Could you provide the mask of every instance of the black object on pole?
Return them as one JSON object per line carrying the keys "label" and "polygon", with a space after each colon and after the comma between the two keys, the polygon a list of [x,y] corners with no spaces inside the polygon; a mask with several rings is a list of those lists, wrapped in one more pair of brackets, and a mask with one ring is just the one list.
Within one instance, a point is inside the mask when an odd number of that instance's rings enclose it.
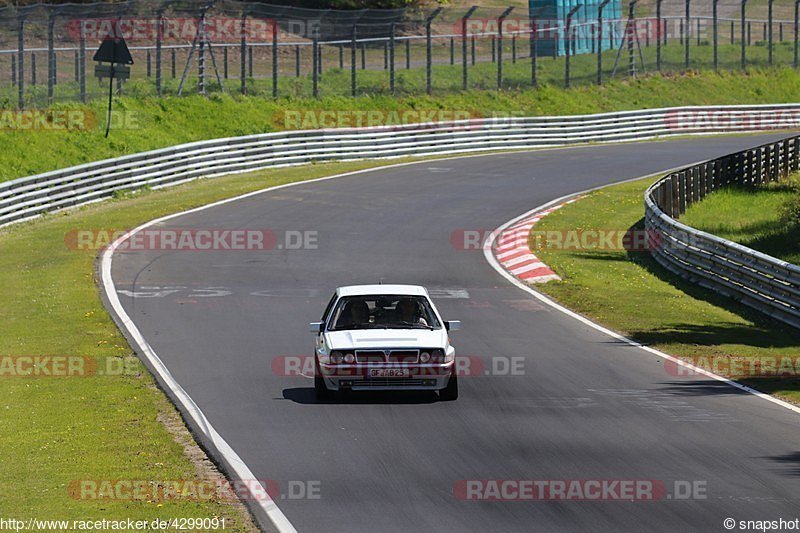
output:
{"label": "black object on pole", "polygon": [[498,90],[502,88],[503,69],[503,23],[512,10],[513,12],[514,6],[505,9],[498,18],[497,58],[497,86]]}
{"label": "black object on pole", "polygon": [[718,70],[719,63],[718,60],[718,4],[719,0],[712,0],[712,16],[713,20],[712,22],[713,26],[712,30],[713,34],[713,53],[714,71]]}
{"label": "black object on pole", "polygon": [[442,7],[438,7],[425,19],[426,43],[426,93],[431,95],[432,87],[432,54],[431,31],[431,25],[433,20],[442,11]]}
{"label": "black object on pole", "polygon": [[[602,86],[602,58],[604,49],[603,44],[603,10],[611,0],[603,0],[598,6],[598,27],[597,36],[598,40],[597,53],[597,84]],[[659,16],[660,14],[660,0],[659,0],[658,4]]]}
{"label": "black object on pole", "polygon": [[319,97],[318,83],[319,85],[319,46],[318,39],[315,35],[312,42],[312,90],[314,99]]}
{"label": "black object on pole", "polygon": [[473,6],[462,16],[461,23],[462,55],[462,90],[468,90],[468,80],[467,37],[467,24],[470,17],[478,8],[478,6]]}
{"label": "black object on pole", "polygon": [[568,13],[566,19],[565,50],[565,87],[570,88],[570,62],[573,44],[572,25],[572,18],[579,9],[583,7],[582,4],[576,4]]}
{"label": "black object on pole", "polygon": [[112,36],[107,37],[94,55],[93,60],[98,63],[95,69],[95,75],[101,79],[108,76],[109,82],[108,107],[107,125],[105,135],[106,139],[109,134],[111,123],[112,104],[113,96],[113,82],[115,78],[119,81],[130,78],[130,67],[134,62],[124,39],[117,36],[116,23],[112,23]]}

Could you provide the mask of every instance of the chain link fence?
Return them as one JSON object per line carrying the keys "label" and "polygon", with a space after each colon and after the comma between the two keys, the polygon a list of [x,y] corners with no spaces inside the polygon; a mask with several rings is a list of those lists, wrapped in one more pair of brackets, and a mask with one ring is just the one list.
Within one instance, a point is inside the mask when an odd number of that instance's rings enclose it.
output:
{"label": "chain link fence", "polygon": [[102,40],[112,36],[124,36],[135,62],[129,80],[114,82],[115,93],[142,96],[239,93],[271,97],[314,97],[371,94],[403,95],[425,93],[433,94],[470,89],[513,89],[545,84],[564,87],[661,72],[667,74],[695,70],[741,70],[798,64],[798,0],[640,0],[635,2],[597,1],[534,4],[534,9],[477,8],[473,9],[317,10],[226,0],[212,2],[133,0],[121,3],[42,5],[0,8],[0,109],[42,108],[58,102],[84,102],[107,95],[109,85],[96,77],[92,57]]}

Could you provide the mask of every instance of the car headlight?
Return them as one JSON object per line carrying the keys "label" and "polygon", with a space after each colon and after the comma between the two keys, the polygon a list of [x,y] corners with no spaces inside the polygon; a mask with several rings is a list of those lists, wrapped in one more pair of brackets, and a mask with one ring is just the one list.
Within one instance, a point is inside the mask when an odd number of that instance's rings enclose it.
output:
{"label": "car headlight", "polygon": [[431,354],[427,352],[421,352],[419,358],[420,363],[428,363],[431,359]]}
{"label": "car headlight", "polygon": [[445,355],[444,350],[440,349],[436,349],[431,351],[431,362],[435,364],[441,364],[445,362]]}
{"label": "car headlight", "polygon": [[341,352],[336,351],[332,351],[330,355],[330,360],[331,364],[340,364],[342,361],[342,356]]}
{"label": "car headlight", "polygon": [[348,364],[351,364],[355,362],[355,357],[353,353],[348,353],[344,355],[344,362]]}

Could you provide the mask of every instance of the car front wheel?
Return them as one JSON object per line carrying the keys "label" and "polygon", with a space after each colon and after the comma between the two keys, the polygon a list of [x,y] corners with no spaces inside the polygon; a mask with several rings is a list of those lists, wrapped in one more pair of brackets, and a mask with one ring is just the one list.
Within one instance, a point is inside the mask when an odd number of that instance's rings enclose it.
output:
{"label": "car front wheel", "polygon": [[440,400],[445,401],[455,401],[458,397],[458,384],[457,377],[454,373],[450,378],[446,387],[439,392],[439,396]]}
{"label": "car front wheel", "polygon": [[317,400],[327,400],[332,397],[332,393],[327,387],[321,374],[321,371],[318,362],[315,362],[315,366],[314,385],[315,393]]}

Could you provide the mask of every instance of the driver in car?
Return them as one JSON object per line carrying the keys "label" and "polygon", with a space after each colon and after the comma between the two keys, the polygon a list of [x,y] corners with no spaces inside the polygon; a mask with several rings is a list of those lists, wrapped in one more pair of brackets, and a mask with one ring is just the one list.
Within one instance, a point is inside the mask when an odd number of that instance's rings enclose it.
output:
{"label": "driver in car", "polygon": [[399,321],[415,325],[429,326],[428,325],[427,321],[420,315],[418,305],[413,299],[407,298],[403,298],[397,303],[398,319]]}

